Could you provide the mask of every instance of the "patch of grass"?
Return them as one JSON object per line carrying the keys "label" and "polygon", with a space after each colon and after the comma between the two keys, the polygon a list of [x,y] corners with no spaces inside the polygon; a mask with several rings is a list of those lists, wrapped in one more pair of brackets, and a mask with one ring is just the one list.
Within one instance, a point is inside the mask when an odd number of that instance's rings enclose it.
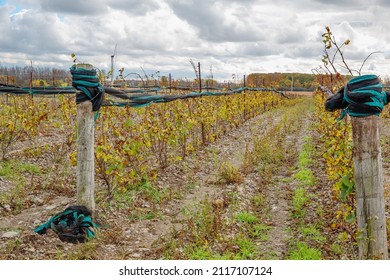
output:
{"label": "patch of grass", "polygon": [[40,175],[41,171],[40,167],[34,164],[32,164],[20,161],[14,160],[8,160],[0,162],[0,176],[5,178],[8,179],[15,180],[19,178],[23,173],[27,173],[35,175]]}
{"label": "patch of grass", "polygon": [[39,175],[41,172],[40,167],[34,164],[27,163],[23,162],[22,162],[18,165],[20,172],[24,173],[25,172],[30,174]]}
{"label": "patch of grass", "polygon": [[135,187],[136,192],[148,200],[155,203],[160,203],[162,200],[167,194],[162,190],[161,190],[155,186],[149,181],[146,181]]}
{"label": "patch of grass", "polygon": [[282,178],[281,177],[280,182],[285,183],[290,183],[294,181],[294,178],[292,177],[285,177],[287,178]]}
{"label": "patch of grass", "polygon": [[301,169],[299,172],[294,175],[294,178],[298,180],[300,186],[314,186],[316,182],[316,179],[312,171],[312,170],[305,168],[306,169]]}
{"label": "patch of grass", "polygon": [[192,192],[197,188],[195,187],[199,186],[199,183],[200,182],[195,181],[187,183],[186,188],[186,189],[188,192]]}
{"label": "patch of grass", "polygon": [[67,259],[72,260],[92,260],[96,259],[96,250],[97,244],[92,241],[88,241],[90,242],[81,243],[76,245],[75,247],[70,253],[67,258]]}
{"label": "patch of grass", "polygon": [[122,209],[128,209],[133,207],[137,199],[142,199],[147,201],[151,203],[153,208],[154,208],[156,204],[162,203],[164,201],[170,199],[168,197],[179,196],[179,193],[174,193],[171,189],[167,188],[162,189],[155,186],[149,181],[146,180],[137,185],[122,189],[115,190],[113,199],[111,204],[116,206]]}
{"label": "patch of grass", "polygon": [[245,260],[256,259],[257,255],[257,248],[253,241],[247,237],[243,235],[238,235],[234,240],[234,244],[238,246],[239,250],[234,257],[234,259],[241,260]]}
{"label": "patch of grass", "polygon": [[147,220],[160,219],[162,218],[162,214],[158,212],[156,213],[152,211],[134,211],[130,216],[129,214],[129,219],[132,220]]}
{"label": "patch of grass", "polygon": [[124,192],[120,191],[116,191],[114,194],[114,198],[111,203],[113,205],[114,205],[120,209],[128,209],[133,207],[134,203],[134,197],[133,193],[128,191]]}
{"label": "patch of grass", "polygon": [[212,258],[212,254],[209,248],[205,247],[195,247],[197,248],[193,248],[190,250],[186,249],[189,251],[188,254],[191,260],[209,260]]}
{"label": "patch of grass", "polygon": [[268,231],[273,227],[262,224],[257,224],[255,225],[249,229],[251,238],[256,238],[261,240],[259,241],[267,241],[269,240]]}
{"label": "patch of grass", "polygon": [[14,187],[7,191],[0,193],[0,205],[8,205],[12,210],[14,214],[18,213],[22,210],[24,205],[26,201],[26,192],[25,181],[23,177],[18,184]]}
{"label": "patch of grass", "polygon": [[308,136],[307,135],[304,139],[304,144],[299,155],[298,162],[298,167],[301,169],[308,168],[312,162],[312,159],[314,148],[313,144],[310,137]]}
{"label": "patch of grass", "polygon": [[10,178],[13,174],[13,170],[12,166],[9,161],[5,161],[0,163],[0,175],[1,177]]}
{"label": "patch of grass", "polygon": [[304,207],[305,205],[308,201],[309,200],[305,189],[302,187],[295,189],[292,199],[293,213],[293,217],[296,218],[304,218],[306,214],[306,210]]}
{"label": "patch of grass", "polygon": [[0,260],[7,260],[7,256],[13,252],[15,249],[15,251],[19,249],[21,244],[21,240],[18,238],[2,242],[1,246],[0,247]]}
{"label": "patch of grass", "polygon": [[331,248],[332,252],[338,255],[340,255],[344,253],[344,249],[343,248],[340,244],[336,243],[333,243],[331,246]]}
{"label": "patch of grass", "polygon": [[268,210],[268,203],[267,199],[264,195],[258,194],[251,197],[251,203],[255,208],[256,209],[262,209],[266,211]]}
{"label": "patch of grass", "polygon": [[321,232],[314,226],[312,225],[308,225],[310,226],[304,226],[299,229],[299,230],[307,240],[310,240],[315,241],[320,243],[324,243],[326,241],[326,237],[322,236]]}
{"label": "patch of grass", "polygon": [[321,260],[322,258],[321,253],[320,251],[316,249],[311,247],[305,243],[303,242],[299,242],[294,246],[293,250],[290,251],[288,259],[293,260]]}
{"label": "patch of grass", "polygon": [[245,223],[249,224],[252,224],[258,221],[258,218],[253,214],[249,212],[241,212],[236,215],[236,220],[239,220],[237,221]]}
{"label": "patch of grass", "polygon": [[309,167],[312,163],[312,159],[314,148],[310,137],[305,137],[304,142],[305,142],[300,152],[298,162],[298,169],[299,171],[293,177],[298,180],[300,186],[314,186],[316,182],[316,179],[313,173],[309,168]]}

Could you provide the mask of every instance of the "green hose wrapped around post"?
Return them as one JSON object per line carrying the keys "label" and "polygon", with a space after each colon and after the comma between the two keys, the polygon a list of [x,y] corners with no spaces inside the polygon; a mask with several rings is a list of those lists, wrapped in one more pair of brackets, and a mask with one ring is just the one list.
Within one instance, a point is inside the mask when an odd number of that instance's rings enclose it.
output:
{"label": "green hose wrapped around post", "polygon": [[95,69],[91,69],[91,70],[83,68],[79,68],[73,65],[70,70],[72,77],[72,86],[79,90],[76,94],[76,103],[78,104],[88,100],[92,101],[93,107],[93,111],[98,111],[103,103],[104,97],[104,90],[103,86],[99,83],[99,79],[97,73]]}
{"label": "green hose wrapped around post", "polygon": [[342,88],[337,93],[337,94],[327,99],[324,107],[329,111],[334,111],[338,109],[345,109],[340,117],[341,120],[346,114],[355,117],[363,117],[373,115],[379,116],[383,109],[390,101],[390,94],[384,91],[379,79],[376,75],[363,75],[352,79]]}

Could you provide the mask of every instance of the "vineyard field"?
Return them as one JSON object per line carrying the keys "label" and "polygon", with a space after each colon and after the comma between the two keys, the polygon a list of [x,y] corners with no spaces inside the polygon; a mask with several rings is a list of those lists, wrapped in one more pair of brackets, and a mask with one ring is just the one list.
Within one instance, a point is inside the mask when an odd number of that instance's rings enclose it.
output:
{"label": "vineyard field", "polygon": [[[123,107],[102,107],[96,116],[95,127],[95,154],[96,210],[92,218],[100,225],[94,238],[85,243],[75,244],[62,242],[51,229],[44,235],[35,234],[34,228],[45,222],[53,215],[76,203],[76,170],[77,154],[76,105],[74,96],[62,95],[47,97],[28,95],[0,95],[0,260],[37,259],[87,259],[120,260],[127,259],[150,260],[162,259],[205,260],[217,259],[248,260],[270,259],[275,260],[323,260],[358,259],[354,190],[344,188],[352,179],[352,133],[350,116],[338,121],[341,112],[325,112],[323,94],[319,92],[292,93],[286,98],[274,92],[248,92],[226,96],[210,96],[176,101],[137,108]],[[390,120],[388,111],[381,114],[381,137],[387,221],[390,213]],[[390,222],[387,222],[388,236],[390,231]]]}

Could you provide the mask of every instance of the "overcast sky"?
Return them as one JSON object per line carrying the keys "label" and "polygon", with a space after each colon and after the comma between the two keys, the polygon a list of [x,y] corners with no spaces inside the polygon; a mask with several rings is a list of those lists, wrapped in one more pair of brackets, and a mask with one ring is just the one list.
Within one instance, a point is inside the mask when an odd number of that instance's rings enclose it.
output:
{"label": "overcast sky", "polygon": [[189,59],[201,63],[203,77],[209,76],[211,67],[215,78],[223,80],[232,78],[233,73],[239,77],[254,72],[309,72],[321,64],[323,49],[321,35],[328,25],[341,43],[349,38],[351,42],[345,50],[345,57],[350,67],[359,69],[362,62],[373,51],[383,51],[370,57],[363,69],[363,73],[376,73],[383,76],[390,74],[390,0],[297,0],[291,1],[281,0],[114,0],[0,0],[0,65],[28,65],[31,59],[36,67],[40,65],[68,68],[72,65],[71,53],[75,53],[80,61],[92,64],[101,69],[110,70],[110,58],[117,44],[115,62],[116,68],[125,67],[124,74],[132,72],[142,73],[141,67],[149,74],[159,71],[161,76],[170,73],[176,78],[195,78]]}

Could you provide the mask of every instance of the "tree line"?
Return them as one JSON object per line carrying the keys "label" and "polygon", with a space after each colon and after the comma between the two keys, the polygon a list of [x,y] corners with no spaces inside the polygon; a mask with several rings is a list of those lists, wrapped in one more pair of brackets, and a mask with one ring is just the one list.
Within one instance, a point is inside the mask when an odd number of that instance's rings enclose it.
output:
{"label": "tree line", "polygon": [[280,73],[274,72],[276,73],[253,73],[248,75],[247,80],[247,85],[255,87],[270,87],[287,90],[291,89],[292,86],[294,89],[311,90],[315,89],[318,84],[315,74],[297,73]]}
{"label": "tree line", "polygon": [[0,65],[0,84],[4,84],[11,85],[27,87],[30,86],[49,86],[47,85],[59,86],[70,85],[71,81],[71,77],[69,69],[65,69],[39,66],[38,67],[26,66],[4,66]]}

